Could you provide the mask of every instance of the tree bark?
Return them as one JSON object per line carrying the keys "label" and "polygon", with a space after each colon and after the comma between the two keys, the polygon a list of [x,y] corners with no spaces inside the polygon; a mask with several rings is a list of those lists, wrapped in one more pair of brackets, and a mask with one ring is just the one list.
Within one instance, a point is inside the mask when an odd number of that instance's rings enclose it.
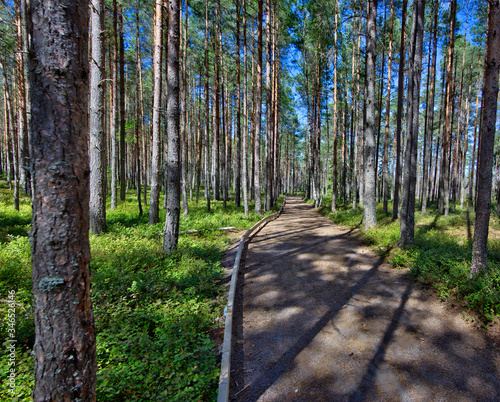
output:
{"label": "tree bark", "polygon": [[167,92],[167,172],[166,202],[167,206],[163,245],[164,252],[171,253],[176,247],[178,242],[179,230],[180,206],[180,136],[179,71],[179,41],[180,31],[179,0],[169,0],[168,50],[167,75],[168,84]]}
{"label": "tree bark", "polygon": [[118,179],[117,175],[118,171],[118,154],[117,133],[119,122],[118,99],[118,33],[117,0],[113,0],[113,55],[111,58],[112,71],[111,110],[111,123],[110,132],[111,136],[110,140],[111,144],[111,155],[110,159],[111,179],[111,210],[115,209],[117,205],[117,183]]}
{"label": "tree bark", "polygon": [[210,204],[210,160],[209,143],[210,145],[209,136],[210,106],[209,91],[209,58],[208,40],[209,35],[208,26],[208,19],[209,15],[208,10],[208,1],[206,4],[205,27],[204,49],[205,53],[204,55],[205,75],[204,91],[205,95],[205,136],[204,140],[205,144],[204,167],[205,174],[204,189],[207,206],[207,212],[210,212],[211,207]]}
{"label": "tree bark", "polygon": [[434,122],[434,106],[435,90],[436,68],[437,44],[438,18],[439,4],[438,0],[434,0],[433,5],[433,14],[434,18],[432,48],[432,59],[428,79],[430,83],[430,88],[428,96],[428,114],[425,127],[426,149],[424,158],[423,183],[423,189],[421,209],[421,214],[424,215],[426,214],[428,195],[429,191],[431,159],[430,151]]}
{"label": "tree bark", "polygon": [[152,143],[151,166],[151,183],[149,213],[149,225],[159,223],[160,177],[161,161],[160,157],[161,149],[161,125],[160,121],[162,102],[161,96],[162,92],[162,55],[163,21],[162,12],[164,0],[157,0],[155,4],[154,31],[153,64],[153,99],[152,122]]}
{"label": "tree bark", "polygon": [[401,181],[401,173],[402,168],[401,161],[401,137],[402,119],[404,96],[404,77],[405,55],[406,54],[405,47],[406,18],[407,10],[407,0],[403,0],[402,11],[401,30],[400,47],[398,81],[398,99],[396,121],[396,153],[395,157],[396,161],[394,187],[393,208],[392,219],[394,220],[398,218],[399,214],[399,204]]}
{"label": "tree bark", "polygon": [[72,400],[95,401],[96,359],[94,320],[90,295],[89,195],[88,117],[88,1],[51,1],[50,6],[39,0],[32,0],[30,66],[30,82],[32,98],[32,158],[34,177],[32,240],[32,274],[36,341],[34,346],[35,362],[35,384],[32,397],[36,401],[55,401]]}
{"label": "tree bark", "polygon": [[393,46],[394,26],[394,17],[395,13],[394,0],[391,0],[390,21],[390,30],[388,62],[387,92],[386,97],[386,115],[384,135],[384,142],[382,166],[382,184],[383,206],[383,211],[387,216],[388,212],[389,186],[389,171],[388,167],[389,155],[390,109],[391,103],[391,94],[392,80],[391,76],[392,68]]}
{"label": "tree bark", "polygon": [[497,111],[500,58],[500,0],[488,0],[488,19],[482,101],[481,102],[481,114],[480,139],[478,155],[477,176],[478,181],[477,188],[476,221],[475,219],[471,269],[471,276],[476,275],[487,268],[487,244],[491,206],[492,174],[493,156]]}
{"label": "tree bark", "polygon": [[126,124],[125,105],[125,72],[124,49],[123,13],[123,7],[120,1],[118,8],[118,32],[120,40],[119,52],[120,88],[119,98],[120,120],[120,137],[119,158],[120,174],[119,178],[120,182],[120,200],[125,202],[126,196],[126,186],[125,163],[126,155],[125,150],[126,144],[125,139],[126,133],[125,128]]}
{"label": "tree bark", "polygon": [[242,179],[243,201],[245,217],[249,217],[248,194],[248,162],[247,156],[248,152],[247,148],[248,134],[248,84],[247,53],[247,35],[246,28],[247,30],[246,21],[246,0],[243,0],[243,34],[244,78],[243,107],[243,125],[242,158]]}
{"label": "tree bark", "polygon": [[364,167],[364,207],[363,220],[366,230],[377,225],[376,210],[375,177],[375,127],[376,123],[375,108],[375,89],[376,37],[376,28],[377,0],[368,0],[368,7],[366,53],[366,96],[365,100],[366,120],[364,130],[364,159],[363,163]]}
{"label": "tree bark", "polygon": [[255,214],[261,214],[262,205],[261,200],[260,169],[260,152],[261,130],[262,100],[262,70],[263,48],[262,31],[263,9],[263,0],[258,0],[258,32],[257,53],[256,92],[255,130],[255,156],[254,179],[255,203]]}
{"label": "tree bark", "polygon": [[90,60],[90,125],[89,129],[90,143],[90,229],[94,234],[99,235],[106,231],[106,172],[107,174],[105,155],[106,143],[104,127],[104,40],[105,33],[104,16],[104,0],[91,0],[91,46],[92,52]]}
{"label": "tree bark", "polygon": [[453,108],[454,86],[453,69],[455,28],[456,10],[457,0],[451,0],[449,37],[446,67],[446,86],[445,103],[444,107],[445,117],[443,133],[440,181],[440,187],[439,210],[441,214],[448,216],[449,212],[450,184],[450,143],[452,135],[452,118]]}
{"label": "tree bark", "polygon": [[422,64],[424,17],[425,13],[425,0],[415,0],[413,7],[413,19],[411,39],[409,54],[408,98],[407,129],[405,154],[403,197],[402,201],[400,225],[400,235],[398,245],[402,248],[410,247],[414,242],[414,222],[416,190],[419,117],[420,93],[420,89]]}

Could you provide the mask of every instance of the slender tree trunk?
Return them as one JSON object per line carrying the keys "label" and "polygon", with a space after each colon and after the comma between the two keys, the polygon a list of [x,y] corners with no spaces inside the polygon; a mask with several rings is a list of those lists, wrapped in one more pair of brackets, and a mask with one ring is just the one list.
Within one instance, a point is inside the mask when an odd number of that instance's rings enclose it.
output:
{"label": "slender tree trunk", "polygon": [[394,7],[394,0],[391,0],[390,30],[388,62],[387,92],[386,97],[386,115],[384,137],[384,144],[382,166],[382,178],[383,208],[384,214],[388,215],[389,182],[389,171],[388,167],[389,153],[390,115],[392,78],[391,74],[392,70],[393,41],[394,31],[394,16],[395,12]]}
{"label": "slender tree trunk", "polygon": [[119,56],[120,82],[120,95],[119,99],[120,117],[120,154],[119,158],[120,172],[120,200],[125,202],[126,196],[126,176],[125,167],[126,155],[125,150],[126,144],[125,139],[126,133],[125,128],[126,124],[125,103],[125,73],[124,50],[124,41],[123,18],[123,7],[120,1],[118,8],[118,31],[120,39]]}
{"label": "slender tree trunk", "polygon": [[90,139],[90,229],[94,234],[98,235],[106,231],[106,188],[105,183],[107,170],[104,151],[106,147],[106,142],[104,128],[104,39],[105,32],[104,17],[104,0],[91,0],[91,48],[92,50],[90,68],[90,125],[89,129]]}
{"label": "slender tree trunk", "polygon": [[402,166],[401,161],[401,139],[402,119],[404,96],[404,82],[405,50],[406,15],[407,13],[407,0],[403,0],[402,12],[401,29],[400,50],[398,80],[398,99],[396,121],[396,160],[394,189],[393,206],[393,212],[392,216],[393,220],[397,219],[399,215],[399,204],[401,181]]}
{"label": "slender tree trunk", "polygon": [[179,41],[180,31],[179,0],[169,0],[168,50],[167,73],[167,151],[167,185],[166,189],[167,203],[166,218],[164,234],[163,246],[164,252],[171,253],[176,247],[178,242],[180,210],[180,116],[179,89]]}
{"label": "slender tree trunk", "polygon": [[265,203],[265,210],[268,211],[272,208],[273,188],[273,156],[272,147],[273,125],[272,94],[272,53],[272,36],[271,29],[272,23],[271,19],[272,11],[272,5],[271,0],[267,0],[266,4],[267,8],[266,19],[266,45],[267,49],[266,66],[266,174]]}
{"label": "slender tree trunk", "polygon": [[140,139],[142,136],[142,119],[143,113],[141,114],[140,104],[142,99],[141,92],[141,71],[142,69],[141,60],[139,26],[139,2],[136,0],[136,70],[135,107],[135,151],[136,167],[135,171],[136,175],[136,185],[137,197],[139,212],[139,216],[143,216],[143,212],[141,194],[142,187],[141,180],[141,166],[140,143]]}
{"label": "slender tree trunk", "polygon": [[111,119],[111,140],[111,156],[110,160],[111,178],[111,209],[114,210],[117,205],[117,185],[118,179],[117,175],[118,171],[118,154],[117,133],[119,122],[118,99],[118,19],[117,0],[113,0],[113,45],[112,68],[111,114],[110,121]]}
{"label": "slender tree trunk", "polygon": [[471,276],[476,275],[487,268],[487,244],[491,206],[492,172],[494,144],[496,125],[500,59],[500,0],[490,0],[488,6],[488,20],[483,90],[481,105],[481,121],[477,171],[478,180],[477,191],[476,217],[475,221],[471,268]]}
{"label": "slender tree trunk", "polygon": [[454,87],[453,71],[454,51],[455,25],[456,10],[457,0],[451,0],[449,38],[447,55],[446,70],[446,89],[444,109],[445,113],[442,146],[440,188],[439,209],[441,214],[448,216],[449,212],[450,184],[450,145],[452,134],[452,117],[453,109]]}
{"label": "slender tree trunk", "polygon": [[258,0],[258,33],[257,52],[256,95],[255,129],[255,158],[254,179],[255,201],[255,214],[261,214],[261,197],[260,174],[260,152],[261,130],[262,98],[262,76],[263,42],[262,38],[263,8],[263,0]]}
{"label": "slender tree trunk", "polygon": [[412,27],[411,42],[409,52],[408,102],[407,129],[405,155],[403,195],[401,211],[400,230],[400,234],[398,245],[402,248],[406,248],[414,244],[414,224],[417,172],[418,135],[419,123],[420,89],[421,79],[423,44],[424,17],[425,15],[425,0],[414,0],[413,13],[414,17]]}
{"label": "slender tree trunk", "polygon": [[182,43],[182,56],[181,73],[182,77],[181,84],[181,108],[182,112],[181,123],[181,184],[183,216],[187,216],[189,211],[187,195],[188,177],[188,122],[187,99],[187,88],[188,84],[187,73],[187,58],[188,36],[188,0],[185,0],[185,9],[181,43]]}
{"label": "slender tree trunk", "polygon": [[470,168],[470,173],[469,186],[468,197],[469,203],[473,205],[473,209],[475,210],[475,201],[476,197],[474,196],[474,192],[476,188],[475,178],[476,156],[477,133],[479,118],[478,120],[479,110],[479,100],[481,80],[482,79],[478,78],[476,100],[476,106],[475,117],[474,130],[473,153]]}
{"label": "slender tree trunk", "polygon": [[429,100],[427,109],[428,113],[425,129],[426,147],[424,159],[423,182],[423,189],[421,209],[421,214],[425,215],[426,213],[430,179],[429,181],[431,163],[430,146],[431,145],[434,121],[434,106],[435,90],[436,68],[437,44],[438,17],[439,5],[439,1],[435,0],[433,2],[433,14],[434,18],[432,48],[432,59],[428,79],[430,83],[430,89],[428,95],[428,100]]}
{"label": "slender tree trunk", "polygon": [[151,171],[151,183],[149,213],[149,224],[155,224],[159,222],[160,177],[160,172],[161,162],[160,158],[161,148],[161,125],[160,121],[162,102],[161,98],[162,88],[162,57],[163,19],[162,14],[163,4],[163,0],[157,0],[155,4],[154,31],[153,64],[153,99],[152,122],[152,140]]}
{"label": "slender tree trunk", "polygon": [[205,76],[204,88],[205,98],[205,133],[204,144],[205,142],[204,169],[205,173],[204,188],[205,196],[207,204],[207,212],[210,212],[211,207],[210,202],[210,157],[209,146],[210,142],[209,135],[210,110],[209,79],[209,50],[208,46],[209,40],[208,20],[209,22],[208,2],[207,0],[205,14],[205,35],[204,42],[205,52],[204,56]]}
{"label": "slender tree trunk", "polygon": [[248,162],[247,156],[248,152],[247,148],[248,134],[248,82],[247,59],[247,46],[246,5],[246,0],[243,0],[243,34],[244,76],[243,108],[243,123],[242,160],[242,177],[243,199],[245,217],[249,217],[248,194]]}
{"label": "slender tree trunk", "polygon": [[338,51],[337,47],[338,39],[338,0],[335,0],[334,11],[335,15],[334,20],[335,24],[334,37],[334,48],[335,46],[334,59],[334,95],[333,128],[334,139],[333,150],[333,158],[332,181],[332,199],[331,210],[336,211],[337,194],[338,168],[337,164],[338,142],[338,136],[339,138],[338,129],[338,92],[337,88],[338,78]]}
{"label": "slender tree trunk", "polygon": [[20,187],[24,193],[29,194],[30,190],[29,173],[28,131],[27,108],[26,104],[27,100],[26,91],[24,52],[23,17],[24,10],[21,9],[21,0],[14,0],[15,10],[15,20],[17,31],[16,39],[17,45],[17,50],[15,55],[16,61],[16,69],[17,107],[17,116],[18,146],[19,152],[18,156],[19,160],[19,168],[18,166]]}
{"label": "slender tree trunk", "polygon": [[376,50],[376,28],[377,0],[368,0],[368,7],[367,30],[366,55],[366,97],[365,101],[366,117],[366,121],[364,129],[364,159],[363,163],[364,167],[364,207],[363,220],[366,230],[377,225],[376,210],[375,177],[375,127],[376,123],[375,108],[375,82]]}
{"label": "slender tree trunk", "polygon": [[95,401],[96,365],[96,342],[90,288],[89,201],[88,112],[88,1],[53,1],[51,7],[38,0],[32,0],[30,66],[30,80],[32,104],[32,156],[34,179],[32,238],[32,270],[35,329],[36,338],[34,347],[35,363],[35,382],[33,397],[34,401],[63,400]]}

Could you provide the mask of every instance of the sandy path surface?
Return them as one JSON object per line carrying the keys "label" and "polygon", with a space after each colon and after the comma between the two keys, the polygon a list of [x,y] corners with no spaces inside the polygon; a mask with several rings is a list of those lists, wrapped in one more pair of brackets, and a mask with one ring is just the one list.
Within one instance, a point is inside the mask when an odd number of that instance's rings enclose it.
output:
{"label": "sandy path surface", "polygon": [[374,400],[394,401],[439,400],[454,401],[477,400],[500,400],[500,351],[489,343],[478,331],[464,321],[459,313],[452,312],[413,279],[409,271],[392,269],[366,246],[349,236],[349,232],[336,226],[299,198],[289,196],[284,212],[279,219],[271,222],[251,239],[240,272],[235,312],[233,354],[231,366],[231,401],[315,401]]}

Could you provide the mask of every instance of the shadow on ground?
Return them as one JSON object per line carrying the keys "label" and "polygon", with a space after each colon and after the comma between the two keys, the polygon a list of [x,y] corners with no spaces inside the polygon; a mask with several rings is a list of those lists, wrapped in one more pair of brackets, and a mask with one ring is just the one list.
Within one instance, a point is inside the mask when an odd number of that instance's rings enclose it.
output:
{"label": "shadow on ground", "polygon": [[384,257],[377,256],[365,246],[349,236],[348,232],[335,226],[299,198],[289,198],[283,214],[279,219],[270,223],[256,235],[248,246],[244,263],[241,268],[235,309],[234,338],[230,396],[234,401],[375,400],[494,400],[500,397],[499,365],[500,354],[458,315],[448,311],[405,271],[395,270],[384,264]]}

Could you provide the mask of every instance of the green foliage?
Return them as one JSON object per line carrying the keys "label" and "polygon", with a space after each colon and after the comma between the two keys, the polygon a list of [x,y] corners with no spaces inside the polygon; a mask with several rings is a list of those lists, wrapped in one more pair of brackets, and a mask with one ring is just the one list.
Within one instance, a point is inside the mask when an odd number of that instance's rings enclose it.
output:
{"label": "green foliage", "polygon": [[[401,249],[397,247],[399,236],[399,221],[393,221],[384,215],[380,204],[377,211],[378,225],[374,229],[361,232],[363,239],[382,255],[387,255],[388,262],[399,268],[408,268],[417,276],[418,280],[433,287],[441,298],[457,300],[470,310],[476,313],[486,324],[500,314],[500,241],[496,239],[489,239],[488,271],[470,279],[471,252],[471,239],[467,238],[467,226],[466,211],[450,212],[449,217],[440,216],[437,211],[431,210],[425,217],[416,212],[415,245],[409,249]],[[362,229],[362,207],[355,210],[349,207],[341,207],[335,212],[331,212],[330,200],[325,199],[325,205],[320,211],[323,215],[328,216],[337,224],[354,229]],[[492,217],[490,231],[497,232],[499,228],[497,218]]]}
{"label": "green foliage", "polygon": [[[144,401],[213,400],[216,396],[219,371],[217,360],[218,348],[210,336],[222,323],[221,273],[220,262],[229,241],[227,232],[214,230],[223,226],[233,226],[240,230],[247,229],[262,216],[252,214],[248,219],[244,217],[243,209],[228,205],[224,211],[222,202],[212,201],[212,212],[207,214],[205,202],[191,203],[188,218],[181,217],[181,230],[198,229],[198,233],[181,235],[177,251],[170,255],[164,255],[161,236],[163,224],[149,225],[147,215],[139,217],[135,196],[129,193],[126,202],[120,203],[114,211],[108,211],[108,233],[98,236],[91,235],[92,298],[96,325],[98,366],[97,383],[97,400],[111,400]],[[16,290],[16,302],[17,372],[16,383],[19,400],[30,400],[33,383],[33,358],[30,354],[34,341],[34,328],[32,311],[30,245],[28,237],[31,216],[28,197],[22,200],[21,211],[13,211],[11,192],[0,181],[0,243],[0,299],[6,299],[9,290]],[[0,303],[0,342],[7,340],[6,303]],[[8,357],[4,346],[0,352],[0,380],[5,383],[8,373]],[[5,387],[0,392],[0,400],[10,399]]]}

